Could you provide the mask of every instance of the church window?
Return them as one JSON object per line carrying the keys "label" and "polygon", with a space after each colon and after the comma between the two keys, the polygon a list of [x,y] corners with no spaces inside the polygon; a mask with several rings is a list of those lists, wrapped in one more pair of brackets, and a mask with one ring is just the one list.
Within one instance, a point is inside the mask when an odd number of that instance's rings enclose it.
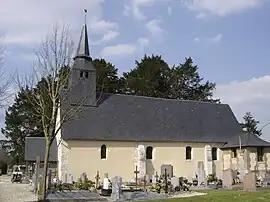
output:
{"label": "church window", "polygon": [[153,147],[149,146],[146,148],[146,159],[152,159],[153,157]]}
{"label": "church window", "polygon": [[212,149],[212,158],[213,162],[215,160],[217,160],[217,149],[218,148],[214,147]]}
{"label": "church window", "polygon": [[237,158],[237,150],[238,149],[234,148],[232,150],[232,158]]}
{"label": "church window", "polygon": [[106,145],[102,145],[101,148],[101,159],[106,159],[107,155],[107,149]]}
{"label": "church window", "polygon": [[264,150],[262,147],[258,147],[257,150],[257,158],[258,162],[263,162]]}
{"label": "church window", "polygon": [[85,74],[85,78],[88,78],[88,72],[86,70]]}
{"label": "church window", "polygon": [[80,71],[80,77],[83,77],[83,71]]}
{"label": "church window", "polygon": [[191,158],[192,148],[189,146],[187,146],[186,149],[186,160],[190,160]]}

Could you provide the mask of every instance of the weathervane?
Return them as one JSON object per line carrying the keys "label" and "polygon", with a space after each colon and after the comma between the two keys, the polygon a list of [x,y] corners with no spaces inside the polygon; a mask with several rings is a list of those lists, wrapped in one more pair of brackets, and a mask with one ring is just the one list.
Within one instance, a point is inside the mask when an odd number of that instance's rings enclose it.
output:
{"label": "weathervane", "polygon": [[87,13],[87,9],[84,9],[85,15],[85,23],[86,25]]}

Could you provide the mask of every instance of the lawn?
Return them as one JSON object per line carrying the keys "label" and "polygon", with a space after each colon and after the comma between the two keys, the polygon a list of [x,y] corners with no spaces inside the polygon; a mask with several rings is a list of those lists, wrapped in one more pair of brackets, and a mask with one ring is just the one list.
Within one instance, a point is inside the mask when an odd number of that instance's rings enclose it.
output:
{"label": "lawn", "polygon": [[208,194],[207,195],[190,197],[191,198],[175,198],[171,199],[161,200],[159,201],[166,202],[216,202],[267,202],[265,201],[270,202],[270,190],[267,190],[255,192],[234,191],[230,190],[220,190],[216,191],[207,191],[203,192]]}

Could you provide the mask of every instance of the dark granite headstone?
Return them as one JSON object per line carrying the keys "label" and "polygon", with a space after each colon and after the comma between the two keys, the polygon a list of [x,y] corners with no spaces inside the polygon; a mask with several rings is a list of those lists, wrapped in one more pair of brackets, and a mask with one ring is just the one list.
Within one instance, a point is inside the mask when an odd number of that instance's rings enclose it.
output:
{"label": "dark granite headstone", "polygon": [[170,178],[173,177],[173,167],[174,166],[170,165],[166,164],[168,165],[164,164],[161,166],[161,176],[163,177],[165,174],[165,170],[166,168],[166,172],[168,176],[166,177]]}

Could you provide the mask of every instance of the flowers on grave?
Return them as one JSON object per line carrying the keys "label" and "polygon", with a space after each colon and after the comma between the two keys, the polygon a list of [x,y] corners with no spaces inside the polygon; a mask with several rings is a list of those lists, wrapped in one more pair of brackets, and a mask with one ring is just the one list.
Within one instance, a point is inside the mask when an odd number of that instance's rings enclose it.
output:
{"label": "flowers on grave", "polygon": [[218,179],[215,174],[209,174],[207,177],[207,182],[210,183],[217,182],[218,180]]}
{"label": "flowers on grave", "polygon": [[74,187],[77,189],[82,190],[90,190],[90,189],[95,187],[95,183],[93,181],[86,179],[83,181],[80,177],[77,182],[74,183]]}

